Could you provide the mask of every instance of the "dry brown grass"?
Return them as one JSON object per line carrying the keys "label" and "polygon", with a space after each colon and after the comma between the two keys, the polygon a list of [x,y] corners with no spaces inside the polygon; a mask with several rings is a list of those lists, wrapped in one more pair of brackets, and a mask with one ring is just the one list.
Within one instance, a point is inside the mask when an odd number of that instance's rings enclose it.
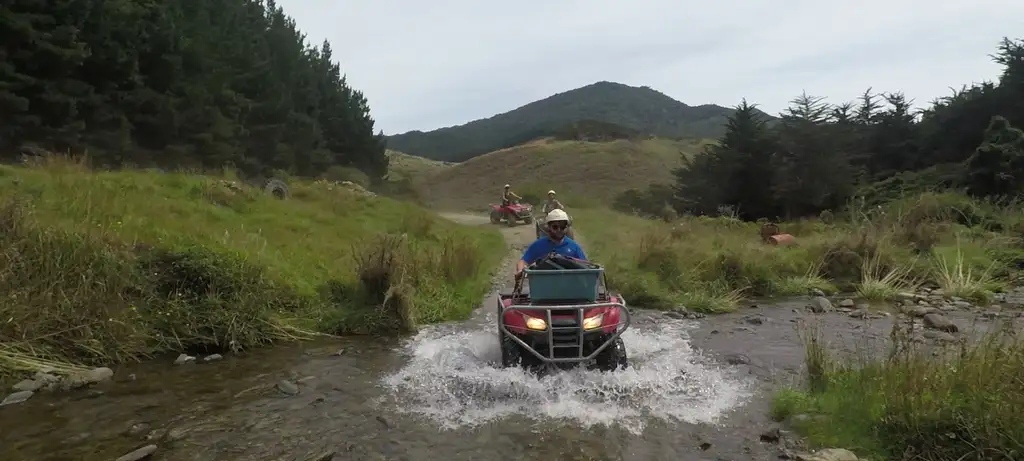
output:
{"label": "dry brown grass", "polygon": [[611,142],[557,141],[549,139],[543,139],[477,157],[443,170],[426,180],[422,187],[425,201],[435,207],[462,210],[482,210],[498,199],[503,184],[511,183],[516,193],[542,197],[547,190],[555,189],[568,208],[610,202],[616,195],[630,188],[643,188],[652,183],[668,183],[672,181],[671,170],[681,165],[681,152],[697,153],[705,142],[656,139],[633,141],[622,140]]}

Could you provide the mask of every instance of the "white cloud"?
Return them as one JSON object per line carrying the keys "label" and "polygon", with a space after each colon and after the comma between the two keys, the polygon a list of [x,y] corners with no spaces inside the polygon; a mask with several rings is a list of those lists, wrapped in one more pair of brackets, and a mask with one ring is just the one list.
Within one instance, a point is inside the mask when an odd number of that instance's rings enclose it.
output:
{"label": "white cloud", "polygon": [[743,98],[774,114],[803,91],[839,102],[853,99],[869,87],[883,91],[901,91],[921,104],[949,94],[949,88],[997,77],[999,70],[989,57],[1002,37],[1019,35],[1024,3],[1017,0],[913,0],[809,1],[720,0],[716,2],[657,0],[521,0],[517,2],[381,0],[278,0],[314,44],[327,38],[350,83],[366,95],[378,127],[389,134],[416,129],[425,131],[494,115],[555,93],[603,80],[638,86],[647,85],[692,106],[706,103],[733,106]]}

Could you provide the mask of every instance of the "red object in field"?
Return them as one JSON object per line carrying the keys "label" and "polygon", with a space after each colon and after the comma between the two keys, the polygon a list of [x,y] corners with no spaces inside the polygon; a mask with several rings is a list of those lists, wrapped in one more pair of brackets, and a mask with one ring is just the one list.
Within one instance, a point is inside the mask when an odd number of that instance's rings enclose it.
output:
{"label": "red object in field", "polygon": [[781,245],[785,246],[794,243],[795,239],[791,234],[782,234],[771,235],[768,240],[770,244],[775,245]]}

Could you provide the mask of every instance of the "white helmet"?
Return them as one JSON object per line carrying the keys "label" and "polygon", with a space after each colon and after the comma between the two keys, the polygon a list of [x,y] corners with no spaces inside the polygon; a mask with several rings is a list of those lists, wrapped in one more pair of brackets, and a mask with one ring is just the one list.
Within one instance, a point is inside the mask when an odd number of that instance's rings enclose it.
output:
{"label": "white helmet", "polygon": [[510,188],[510,184],[506,184],[505,183],[504,188]]}
{"label": "white helmet", "polygon": [[546,216],[545,222],[548,223],[556,221],[564,221],[568,224],[569,218],[566,212],[560,209],[555,209],[548,213],[547,218]]}
{"label": "white helmet", "polygon": [[549,195],[555,195],[555,191],[554,190],[550,190],[546,193]]}

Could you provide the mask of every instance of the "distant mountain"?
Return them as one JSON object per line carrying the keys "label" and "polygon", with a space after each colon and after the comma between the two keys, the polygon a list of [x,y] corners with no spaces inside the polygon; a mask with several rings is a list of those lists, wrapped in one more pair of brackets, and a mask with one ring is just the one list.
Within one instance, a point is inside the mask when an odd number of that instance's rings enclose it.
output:
{"label": "distant mountain", "polygon": [[388,148],[431,159],[459,162],[493,151],[518,145],[537,138],[557,135],[581,122],[606,124],[621,127],[621,131],[638,132],[645,135],[672,138],[718,138],[724,131],[724,122],[733,109],[715,105],[690,106],[648,87],[634,87],[618,83],[602,81],[530,103],[511,111],[457,126],[443,128],[427,132],[413,131],[387,137]]}

